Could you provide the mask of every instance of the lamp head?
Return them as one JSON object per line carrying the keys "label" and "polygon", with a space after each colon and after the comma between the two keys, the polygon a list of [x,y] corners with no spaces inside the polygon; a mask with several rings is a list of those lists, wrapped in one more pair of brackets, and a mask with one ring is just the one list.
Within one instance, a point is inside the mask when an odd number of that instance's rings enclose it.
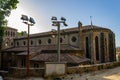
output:
{"label": "lamp head", "polygon": [[52,16],[51,20],[57,20],[57,17],[53,16]]}
{"label": "lamp head", "polygon": [[24,15],[22,15],[21,19],[27,21],[28,21],[28,16]]}
{"label": "lamp head", "polygon": [[29,22],[32,22],[30,23],[35,24],[35,22],[33,18],[31,17],[30,16]]}
{"label": "lamp head", "polygon": [[63,21],[65,21],[67,20],[63,17],[61,17],[62,22]]}
{"label": "lamp head", "polygon": [[53,23],[52,26],[58,26],[58,22],[54,21],[51,22]]}

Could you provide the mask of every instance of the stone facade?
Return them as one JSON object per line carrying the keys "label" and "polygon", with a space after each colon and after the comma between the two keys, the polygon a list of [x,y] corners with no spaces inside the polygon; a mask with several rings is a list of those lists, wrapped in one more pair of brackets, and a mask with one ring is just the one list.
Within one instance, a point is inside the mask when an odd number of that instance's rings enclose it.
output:
{"label": "stone facade", "polygon": [[[17,29],[16,29],[9,27],[5,27],[3,41],[2,45],[2,49],[4,49],[14,47],[14,38],[18,37],[17,36]],[[2,63],[4,63],[6,62],[3,62],[4,56],[6,59],[8,57],[5,57],[6,56],[6,52],[3,57],[3,54],[0,54],[0,69],[2,66],[1,67]],[[6,66],[6,65],[5,64],[5,66]]]}
{"label": "stone facade", "polygon": [[13,39],[17,37],[17,29],[12,28],[10,27],[6,27],[4,33],[3,42],[2,47],[3,49],[8,48],[10,48],[14,46],[14,42]]}
{"label": "stone facade", "polygon": [[[75,50],[82,50],[84,53],[83,57],[90,59],[91,63],[103,63],[116,61],[115,44],[115,35],[110,29],[104,28],[97,26],[93,25],[89,25],[83,26],[81,22],[79,22],[77,27],[74,28],[64,29],[60,31],[61,35],[60,33],[61,36],[60,36],[61,50]],[[41,55],[39,53],[43,52],[41,51],[52,50],[57,50],[57,47],[56,47],[52,45],[57,45],[57,31],[50,31],[48,32],[47,32],[35,34],[30,35],[30,52],[33,52],[39,54],[37,55]],[[17,55],[22,52],[27,52],[27,36],[23,36],[21,37],[17,37],[13,39],[13,48],[11,48],[3,50],[3,56],[8,53],[14,54],[15,55],[20,56],[22,55]],[[76,58],[78,61],[78,56],[79,58],[78,54]],[[63,46],[61,45],[66,45],[69,47]],[[31,63],[32,67],[33,66],[35,65]],[[34,63],[35,63],[35,61],[31,61]],[[19,66],[20,68],[20,63]],[[75,53],[74,51],[73,53]],[[79,54],[81,54],[80,52]],[[69,56],[71,56],[70,54]],[[33,57],[35,57],[34,55]],[[44,60],[43,61],[44,63]]]}
{"label": "stone facade", "polygon": [[[81,49],[85,51],[85,55],[88,59],[89,57],[93,63],[102,63],[111,61],[115,61],[115,34],[109,29],[96,26],[92,25],[91,27],[91,25],[85,26],[79,25],[78,28],[73,28],[69,29],[61,30],[61,39],[60,37],[61,44],[68,44],[74,47],[74,48]],[[56,45],[57,43],[57,32],[48,32],[44,33],[36,34],[31,35],[30,42],[30,46],[35,46],[46,45],[50,46],[51,45]],[[25,37],[21,38],[17,38],[13,41],[15,41],[15,47],[23,46],[27,46],[27,38]],[[55,36],[53,39],[52,35],[56,35]]]}
{"label": "stone facade", "polygon": [[116,50],[116,60],[119,61],[120,61],[120,47],[117,47]]}

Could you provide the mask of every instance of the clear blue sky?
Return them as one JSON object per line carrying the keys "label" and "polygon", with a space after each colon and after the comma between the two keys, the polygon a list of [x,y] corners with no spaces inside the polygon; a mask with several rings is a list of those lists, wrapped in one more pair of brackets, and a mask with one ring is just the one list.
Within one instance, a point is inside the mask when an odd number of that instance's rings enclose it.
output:
{"label": "clear blue sky", "polygon": [[[20,26],[27,26],[21,22],[23,21],[18,21],[22,13],[23,14],[33,17],[36,21],[36,25],[33,27],[31,27],[31,33],[35,33],[48,31],[52,29],[56,29],[55,27],[51,26],[51,18],[52,16],[56,16],[59,20],[61,16],[65,17],[67,20],[68,27],[66,28],[72,27],[76,27],[79,20],[80,21],[84,24],[82,25],[86,25],[90,24],[90,16],[92,16],[92,20],[94,25],[105,27],[110,29],[115,33],[116,37],[116,46],[120,46],[120,0],[20,0],[20,2],[17,9],[13,11],[10,17],[9,25],[17,29],[19,30],[17,31],[22,31],[27,30],[24,28]],[[63,26],[60,28],[64,28]],[[17,25],[18,24],[20,25]]]}

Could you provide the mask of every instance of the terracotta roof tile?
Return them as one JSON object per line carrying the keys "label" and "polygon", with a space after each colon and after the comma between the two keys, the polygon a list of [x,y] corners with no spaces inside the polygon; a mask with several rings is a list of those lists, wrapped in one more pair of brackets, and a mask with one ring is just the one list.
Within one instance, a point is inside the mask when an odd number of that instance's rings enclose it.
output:
{"label": "terracotta roof tile", "polygon": [[[38,46],[30,47],[30,51],[33,52],[41,52],[43,50],[57,50],[57,45],[42,45]],[[23,52],[27,51],[27,47],[23,46],[21,47],[17,47],[1,50],[4,52]],[[61,46],[61,50],[73,50],[76,49],[72,46],[66,44],[62,44]]]}
{"label": "terracotta roof tile", "polygon": [[[27,55],[29,53],[25,52],[21,52],[21,53],[16,54],[18,55]],[[30,52],[29,54],[31,55],[31,54],[35,52]]]}
{"label": "terracotta roof tile", "polygon": [[[80,57],[73,55],[69,53],[61,53],[60,58],[61,63],[62,62],[73,63],[79,64],[77,63],[89,62],[90,60],[88,58]],[[50,62],[56,62],[58,58],[57,57],[57,53],[41,53],[43,54],[39,54],[39,55],[32,58],[31,60],[33,61],[37,61]]]}
{"label": "terracotta roof tile", "polygon": [[[51,31],[47,31],[49,32],[38,33],[29,35],[31,36],[29,37],[34,37],[45,36],[49,36],[53,34],[55,34],[53,35],[57,34],[57,31],[54,32],[54,33]],[[82,27],[83,31],[89,30],[93,29],[92,30],[96,29],[100,29],[111,30],[106,28],[105,28],[93,25],[92,26],[90,25],[86,25]],[[78,30],[79,32],[78,27],[73,27],[75,28],[69,28],[61,30],[60,32],[65,34],[66,33],[78,32]],[[25,36],[16,38],[15,39],[27,38],[27,36]]]}

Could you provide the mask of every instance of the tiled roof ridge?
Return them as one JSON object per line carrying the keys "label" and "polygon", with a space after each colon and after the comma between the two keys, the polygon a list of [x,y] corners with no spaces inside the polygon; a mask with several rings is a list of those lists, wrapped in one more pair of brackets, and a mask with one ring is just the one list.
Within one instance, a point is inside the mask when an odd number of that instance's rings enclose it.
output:
{"label": "tiled roof ridge", "polygon": [[[49,31],[40,33],[30,34],[30,37],[45,36],[55,34],[57,34],[57,30],[54,31],[56,32]],[[98,29],[103,29],[110,30],[110,29],[98,26],[94,25],[84,25],[83,28],[83,30]],[[63,29],[59,30],[62,32],[60,33],[65,33],[78,31],[78,27],[74,27],[70,28]],[[16,39],[23,38],[27,38],[27,36],[24,36],[20,37],[16,38]]]}
{"label": "tiled roof ridge", "polygon": [[[30,46],[30,50],[32,51],[36,51],[49,50],[56,50],[57,49],[56,46],[58,45],[54,44],[50,44],[52,45],[44,45],[34,46]],[[27,51],[27,46],[21,46],[17,47],[14,47],[3,50],[4,51]],[[72,49],[70,45],[68,44],[61,44],[61,50],[71,50]]]}
{"label": "tiled roof ridge", "polygon": [[7,28],[16,30],[18,29],[8,26],[4,27]]}

